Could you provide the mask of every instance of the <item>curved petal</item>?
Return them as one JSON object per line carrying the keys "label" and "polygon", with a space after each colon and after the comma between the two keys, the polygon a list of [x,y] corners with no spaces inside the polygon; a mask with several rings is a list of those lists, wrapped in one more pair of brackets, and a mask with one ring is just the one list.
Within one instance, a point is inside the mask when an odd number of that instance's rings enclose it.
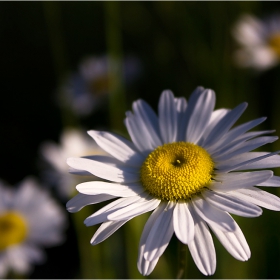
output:
{"label": "curved petal", "polygon": [[129,220],[123,220],[121,221],[108,221],[102,224],[95,233],[92,238],[90,242],[92,245],[96,245],[100,243],[109,237],[117,230]]}
{"label": "curved petal", "polygon": [[140,167],[143,162],[146,158],[141,154],[137,152],[134,146],[131,142],[124,138],[120,136],[115,135],[111,133],[91,130],[92,131],[88,131],[88,133],[96,142],[101,148],[114,157],[123,162],[130,165],[131,166]]}
{"label": "curved petal", "polygon": [[232,126],[239,118],[245,110],[248,104],[246,103],[242,103],[233,109],[221,119],[209,134],[203,145],[204,148],[208,148],[212,145],[216,143],[218,139],[220,139],[224,134],[228,132],[228,131]]}
{"label": "curved petal", "polygon": [[143,198],[143,199],[136,202],[120,209],[113,212],[107,216],[108,220],[123,220],[130,219],[134,217],[153,210],[159,205],[160,201],[160,200],[152,198],[148,199]]}
{"label": "curved petal", "polygon": [[174,141],[178,142],[180,139],[185,137],[186,126],[185,125],[185,115],[187,106],[187,102],[185,98],[181,97],[182,98],[175,98],[175,105],[177,113],[177,133],[176,137]]}
{"label": "curved petal", "polygon": [[215,182],[212,183],[209,187],[213,190],[221,191],[225,192],[237,189],[240,189],[250,187],[257,184],[261,183],[267,180],[273,176],[273,172],[268,170],[263,170],[265,171],[243,172],[239,173],[235,172],[223,174],[219,174],[215,176]]}
{"label": "curved petal", "polygon": [[250,188],[236,190],[229,193],[238,198],[265,208],[276,211],[280,211],[280,198],[274,195],[267,192],[254,187],[250,187]]}
{"label": "curved petal", "polygon": [[202,194],[204,197],[209,203],[223,211],[224,211],[237,215],[245,217],[256,217],[261,215],[263,210],[259,207],[251,203],[249,203],[245,201],[232,196],[228,193],[220,193],[212,191],[205,190]]}
{"label": "curved petal", "polygon": [[150,105],[143,100],[140,99],[134,102],[133,103],[133,111],[135,116],[140,120],[142,124],[144,124],[151,137],[151,140],[153,144],[153,146],[157,146],[162,145],[162,141],[160,138],[160,134],[159,123],[158,118],[154,111],[150,106]]}
{"label": "curved petal", "polygon": [[212,237],[206,224],[199,216],[195,214],[195,211],[192,211],[194,222],[194,238],[188,245],[190,252],[195,263],[199,270],[205,275],[210,275],[214,274],[216,267],[216,254],[214,245]]}
{"label": "curved petal", "polygon": [[169,90],[166,90],[162,92],[159,103],[158,107],[159,119],[159,125],[160,129],[161,137],[164,143],[170,143],[175,141],[177,136],[177,123],[178,119],[177,112],[175,104],[174,97],[173,93]]}
{"label": "curved petal", "polygon": [[190,212],[188,208],[188,204],[185,202],[177,202],[175,206],[173,214],[173,224],[175,233],[177,237],[182,243],[187,244],[194,239],[194,222]]}
{"label": "curved petal", "polygon": [[66,207],[68,212],[74,213],[79,211],[84,207],[88,205],[94,204],[109,200],[115,198],[115,196],[107,194],[91,195],[87,195],[78,193],[77,195],[67,202]]}
{"label": "curved petal", "polygon": [[238,260],[242,261],[246,261],[250,258],[251,254],[250,249],[244,236],[239,226],[235,222],[236,226],[236,230],[233,232],[224,232],[210,225],[211,229],[225,248],[232,256]]}
{"label": "curved petal", "polygon": [[230,159],[232,157],[239,155],[239,154],[253,150],[268,143],[271,143],[277,140],[279,138],[276,136],[267,136],[263,137],[259,137],[251,140],[249,140],[235,147],[234,148],[231,152],[225,152],[221,154],[219,153],[213,157],[214,161],[218,162],[219,161]]}
{"label": "curved petal", "polygon": [[205,200],[206,199],[200,198],[196,198],[191,201],[193,208],[200,217],[209,224],[211,224],[216,227],[223,231],[233,231],[235,230],[235,226],[233,218],[227,213],[218,209],[214,207]]}
{"label": "curved petal", "polygon": [[177,142],[178,141],[185,141],[186,139],[186,129],[188,125],[189,120],[192,114],[196,103],[200,96],[204,91],[205,90],[203,87],[199,86],[193,91],[188,102],[188,104],[186,109],[185,114],[183,114],[181,119],[180,122],[180,127],[178,130]]}
{"label": "curved petal", "polygon": [[140,241],[139,246],[138,258],[137,265],[139,272],[143,275],[149,275],[152,271],[157,263],[159,258],[157,258],[152,261],[147,261],[144,257],[144,249],[146,245],[146,241],[149,234],[153,226],[159,215],[163,212],[167,205],[167,203],[163,202],[161,202],[161,203],[153,212],[150,216],[144,227],[141,237]]}
{"label": "curved petal", "polygon": [[160,257],[167,247],[172,236],[174,231],[173,226],[173,211],[175,204],[170,201],[164,211],[161,212],[157,218],[147,238],[144,253],[145,260],[152,261]]}
{"label": "curved petal", "polygon": [[221,140],[217,141],[217,143],[207,150],[211,153],[211,154],[216,152],[218,148],[219,149],[221,148],[226,144],[232,142],[233,139],[236,139],[242,135],[242,134],[258,125],[267,119],[265,118],[267,117],[261,117],[263,118],[256,119],[240,125],[232,129],[227,133],[222,138]]}
{"label": "curved petal", "polygon": [[223,109],[219,109],[212,112],[209,122],[204,132],[202,137],[201,138],[198,143],[201,146],[203,146],[205,141],[207,138],[209,134],[217,124],[224,116],[230,112],[230,111],[231,110],[222,108]]}
{"label": "curved petal", "polygon": [[259,169],[270,168],[279,167],[280,165],[280,160],[279,151],[277,151],[272,153],[260,152],[251,152],[243,153],[235,157],[225,161],[220,162],[215,164],[215,167],[219,170],[216,172],[227,172],[237,170],[235,171],[242,170]]}
{"label": "curved petal", "polygon": [[143,193],[144,191],[143,187],[138,183],[133,183],[121,184],[111,183],[99,181],[89,181],[91,182],[86,182],[78,184],[76,188],[79,192],[88,195],[93,195],[106,194],[117,197],[125,197],[134,196]]}
{"label": "curved petal", "polygon": [[86,226],[90,226],[108,221],[108,215],[128,205],[135,203],[142,198],[138,196],[132,196],[134,197],[122,198],[118,199],[108,204],[85,219],[84,223]]}
{"label": "curved petal", "polygon": [[127,168],[122,166],[121,168],[116,167],[97,161],[84,158],[68,158],[67,160],[67,164],[71,167],[75,169],[87,171],[96,176],[103,179],[115,182],[124,183],[136,182],[139,181],[139,176],[140,175],[135,172],[134,173],[132,168]]}
{"label": "curved petal", "polygon": [[[215,95],[214,91],[206,89],[199,97],[194,105],[192,113],[188,121],[186,135],[186,141],[194,143],[197,143],[205,130],[208,124],[213,110],[215,105]],[[187,109],[188,111],[188,106]]]}
{"label": "curved petal", "polygon": [[272,176],[272,177],[265,181],[261,183],[256,185],[257,186],[263,186],[276,187],[280,187],[280,177],[278,176]]}

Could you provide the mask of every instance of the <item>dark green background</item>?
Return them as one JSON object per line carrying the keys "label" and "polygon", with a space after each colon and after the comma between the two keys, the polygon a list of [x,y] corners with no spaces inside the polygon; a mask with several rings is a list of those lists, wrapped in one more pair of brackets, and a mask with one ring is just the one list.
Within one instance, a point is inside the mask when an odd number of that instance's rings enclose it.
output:
{"label": "dark green background", "polygon": [[[0,152],[1,166],[0,177],[12,185],[20,181],[27,175],[39,176],[38,159],[38,146],[47,139],[58,141],[60,133],[65,124],[55,100],[55,91],[66,73],[76,70],[81,59],[88,55],[104,55],[108,50],[108,5],[114,5],[115,12],[119,19],[117,27],[123,55],[132,54],[142,61],[142,74],[130,88],[124,89],[126,99],[125,110],[131,109],[131,101],[142,97],[156,109],[159,96],[163,89],[172,89],[175,95],[188,97],[198,84],[216,91],[217,97],[217,107],[234,107],[244,101],[249,102],[249,106],[241,120],[245,121],[262,116],[268,116],[268,120],[257,129],[275,129],[280,132],[279,106],[280,102],[280,93],[279,66],[262,73],[257,73],[248,69],[238,69],[233,62],[232,55],[237,46],[231,35],[231,27],[241,14],[251,13],[262,18],[280,10],[278,2],[210,2],[11,2],[0,2],[0,42],[1,92],[0,111],[1,129]],[[212,278],[280,278],[280,250],[279,246],[280,228],[280,213],[264,211],[263,215],[256,219],[237,218],[252,251],[252,258],[246,264],[235,260],[214,239],[217,250],[217,271]],[[45,265],[36,266],[30,278],[81,278],[77,245],[75,232],[69,217],[70,226],[65,244],[55,248],[47,249],[48,261]],[[131,256],[125,256],[125,249],[108,251],[112,255],[110,260],[103,259],[102,271],[111,270],[114,278],[140,278],[136,265],[137,242],[133,243],[135,253]],[[109,117],[109,110],[106,106],[99,109],[90,116],[79,121],[87,130],[99,126],[105,126],[114,131],[124,131],[124,126],[118,128],[111,125]],[[169,273],[165,277],[176,277],[176,239],[172,240],[164,255],[168,265]],[[187,278],[204,278],[195,266],[188,252]],[[163,277],[159,270],[163,264],[159,264],[150,278]],[[273,150],[280,149],[279,141],[262,150]],[[128,236],[124,234],[118,238],[123,242]],[[104,242],[111,245],[115,239],[108,239]],[[93,235],[94,229],[88,228],[89,235]],[[277,194],[277,190],[272,188],[271,192]],[[93,263],[93,277],[95,268]]]}

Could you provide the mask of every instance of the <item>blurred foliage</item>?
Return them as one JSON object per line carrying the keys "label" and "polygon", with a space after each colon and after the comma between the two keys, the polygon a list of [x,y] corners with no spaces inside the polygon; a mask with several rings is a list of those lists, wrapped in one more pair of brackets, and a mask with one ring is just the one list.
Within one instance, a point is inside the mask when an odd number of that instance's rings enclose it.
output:
{"label": "blurred foliage", "polygon": [[[279,7],[278,2],[253,1],[247,2],[175,2],[143,2],[0,2],[1,70],[1,100],[0,104],[1,124],[1,136],[0,156],[3,162],[0,177],[12,184],[21,180],[28,174],[38,175],[37,157],[39,144],[46,139],[58,141],[60,133],[65,125],[80,125],[86,129],[104,128],[126,135],[124,124],[114,119],[123,119],[125,111],[130,109],[132,101],[138,98],[145,99],[156,110],[159,96],[162,90],[171,89],[175,95],[188,98],[191,92],[199,85],[213,89],[217,96],[216,107],[233,108],[245,100],[250,104],[240,121],[242,122],[263,116],[268,116],[268,120],[257,129],[275,129],[280,132],[279,111],[280,97],[279,66],[263,73],[258,73],[248,69],[239,69],[234,65],[232,54],[236,46],[231,34],[232,25],[242,13],[250,13],[262,17],[276,11]],[[137,269],[137,249],[142,229],[148,215],[138,217],[126,224],[106,241],[94,247],[89,244],[90,239],[97,227],[86,228],[81,222],[100,206],[90,206],[76,214],[69,214],[70,226],[67,232],[67,240],[63,246],[47,249],[48,263],[35,268],[29,278],[142,278]],[[67,74],[76,70],[81,59],[89,55],[103,55],[108,53],[120,58],[127,54],[132,54],[139,58],[143,67],[140,78],[128,89],[124,85],[119,71],[112,71],[111,90],[115,95],[109,97],[108,105],[99,108],[87,118],[73,120],[60,111],[55,100],[55,91]],[[279,213],[264,210],[263,215],[256,219],[236,218],[251,248],[252,256],[248,262],[243,263],[232,258],[214,237],[217,254],[217,269],[215,274],[208,278],[280,278],[279,264],[280,260],[280,218]],[[147,278],[175,278],[177,269],[177,241],[174,237],[152,274]],[[187,278],[205,278],[196,267],[187,250]],[[264,148],[270,151],[280,149],[279,140],[275,143]],[[78,252],[78,241],[83,243],[84,254],[82,259]],[[276,189],[269,188],[271,192],[279,195]],[[77,234],[74,229],[75,225],[81,229]]]}

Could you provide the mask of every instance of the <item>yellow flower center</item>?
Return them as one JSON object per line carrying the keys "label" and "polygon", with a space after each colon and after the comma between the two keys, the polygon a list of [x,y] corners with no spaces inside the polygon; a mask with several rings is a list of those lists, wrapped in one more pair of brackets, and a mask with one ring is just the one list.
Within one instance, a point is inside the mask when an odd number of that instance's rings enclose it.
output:
{"label": "yellow flower center", "polygon": [[3,250],[12,245],[13,245],[17,244],[21,242],[26,238],[27,232],[27,226],[25,221],[23,217],[18,213],[10,211],[9,211],[0,215],[0,250]]}
{"label": "yellow flower center", "polygon": [[277,34],[274,34],[270,37],[268,41],[269,45],[278,56],[280,56],[280,33],[275,33]]}
{"label": "yellow flower center", "polygon": [[211,181],[214,165],[214,164],[210,156],[206,150],[199,146],[188,142],[178,142],[174,143],[171,143],[160,146],[150,153],[144,162],[141,168],[141,181],[146,191],[156,198],[163,200],[188,200],[193,196],[199,194]]}

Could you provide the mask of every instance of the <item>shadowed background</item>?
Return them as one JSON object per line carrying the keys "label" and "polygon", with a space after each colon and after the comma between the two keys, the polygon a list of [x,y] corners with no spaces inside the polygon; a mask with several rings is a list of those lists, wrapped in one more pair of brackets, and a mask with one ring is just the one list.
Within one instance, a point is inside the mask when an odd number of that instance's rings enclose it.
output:
{"label": "shadowed background", "polygon": [[[280,95],[279,66],[261,73],[246,69],[240,69],[235,66],[232,56],[236,46],[231,34],[232,25],[243,13],[250,13],[262,17],[278,11],[278,2],[263,2],[4,2],[0,2],[1,70],[1,100],[0,104],[1,138],[0,152],[1,164],[0,178],[12,185],[20,181],[28,175],[39,176],[38,149],[43,141],[50,140],[58,142],[61,131],[67,126],[82,126],[85,130],[102,128],[126,135],[125,128],[122,122],[126,110],[130,110],[132,101],[139,98],[145,99],[156,111],[160,93],[165,89],[171,89],[175,95],[188,98],[191,92],[199,85],[213,89],[217,96],[216,107],[232,108],[246,100],[250,105],[241,118],[242,122],[267,115],[267,121],[259,126],[258,130],[276,129],[275,135],[279,135],[280,127]],[[143,278],[137,270],[137,250],[142,228],[147,216],[140,217],[138,222],[131,221],[102,244],[92,247],[89,242],[97,227],[86,228],[82,223],[89,213],[83,210],[76,214],[68,214],[69,225],[64,245],[46,249],[48,260],[45,264],[36,266],[29,278]],[[138,58],[140,69],[136,79],[127,86],[118,71],[112,74],[109,93],[115,93],[114,98],[109,97],[90,114],[84,117],[75,117],[72,113],[58,105],[57,90],[68,74],[76,71],[81,60],[88,56],[100,56],[109,54],[120,59],[128,55]],[[214,236],[214,241],[217,252],[217,271],[211,278],[280,278],[279,264],[280,260],[280,213],[264,210],[263,215],[256,219],[234,217],[239,224],[247,240],[252,252],[251,259],[245,263],[235,260],[220,244]],[[174,237],[154,271],[148,278],[175,278],[177,269],[177,241]],[[78,248],[78,240],[73,223],[73,215],[79,217],[81,226],[86,229],[82,240],[86,245],[89,263],[83,269]],[[189,252],[187,252],[187,278],[204,278],[194,264]],[[259,150],[266,151],[274,151],[280,149],[279,140],[275,143]],[[280,195],[279,190],[270,188],[270,192]],[[90,207],[89,214],[100,207]],[[59,201],[64,206],[66,201]]]}

